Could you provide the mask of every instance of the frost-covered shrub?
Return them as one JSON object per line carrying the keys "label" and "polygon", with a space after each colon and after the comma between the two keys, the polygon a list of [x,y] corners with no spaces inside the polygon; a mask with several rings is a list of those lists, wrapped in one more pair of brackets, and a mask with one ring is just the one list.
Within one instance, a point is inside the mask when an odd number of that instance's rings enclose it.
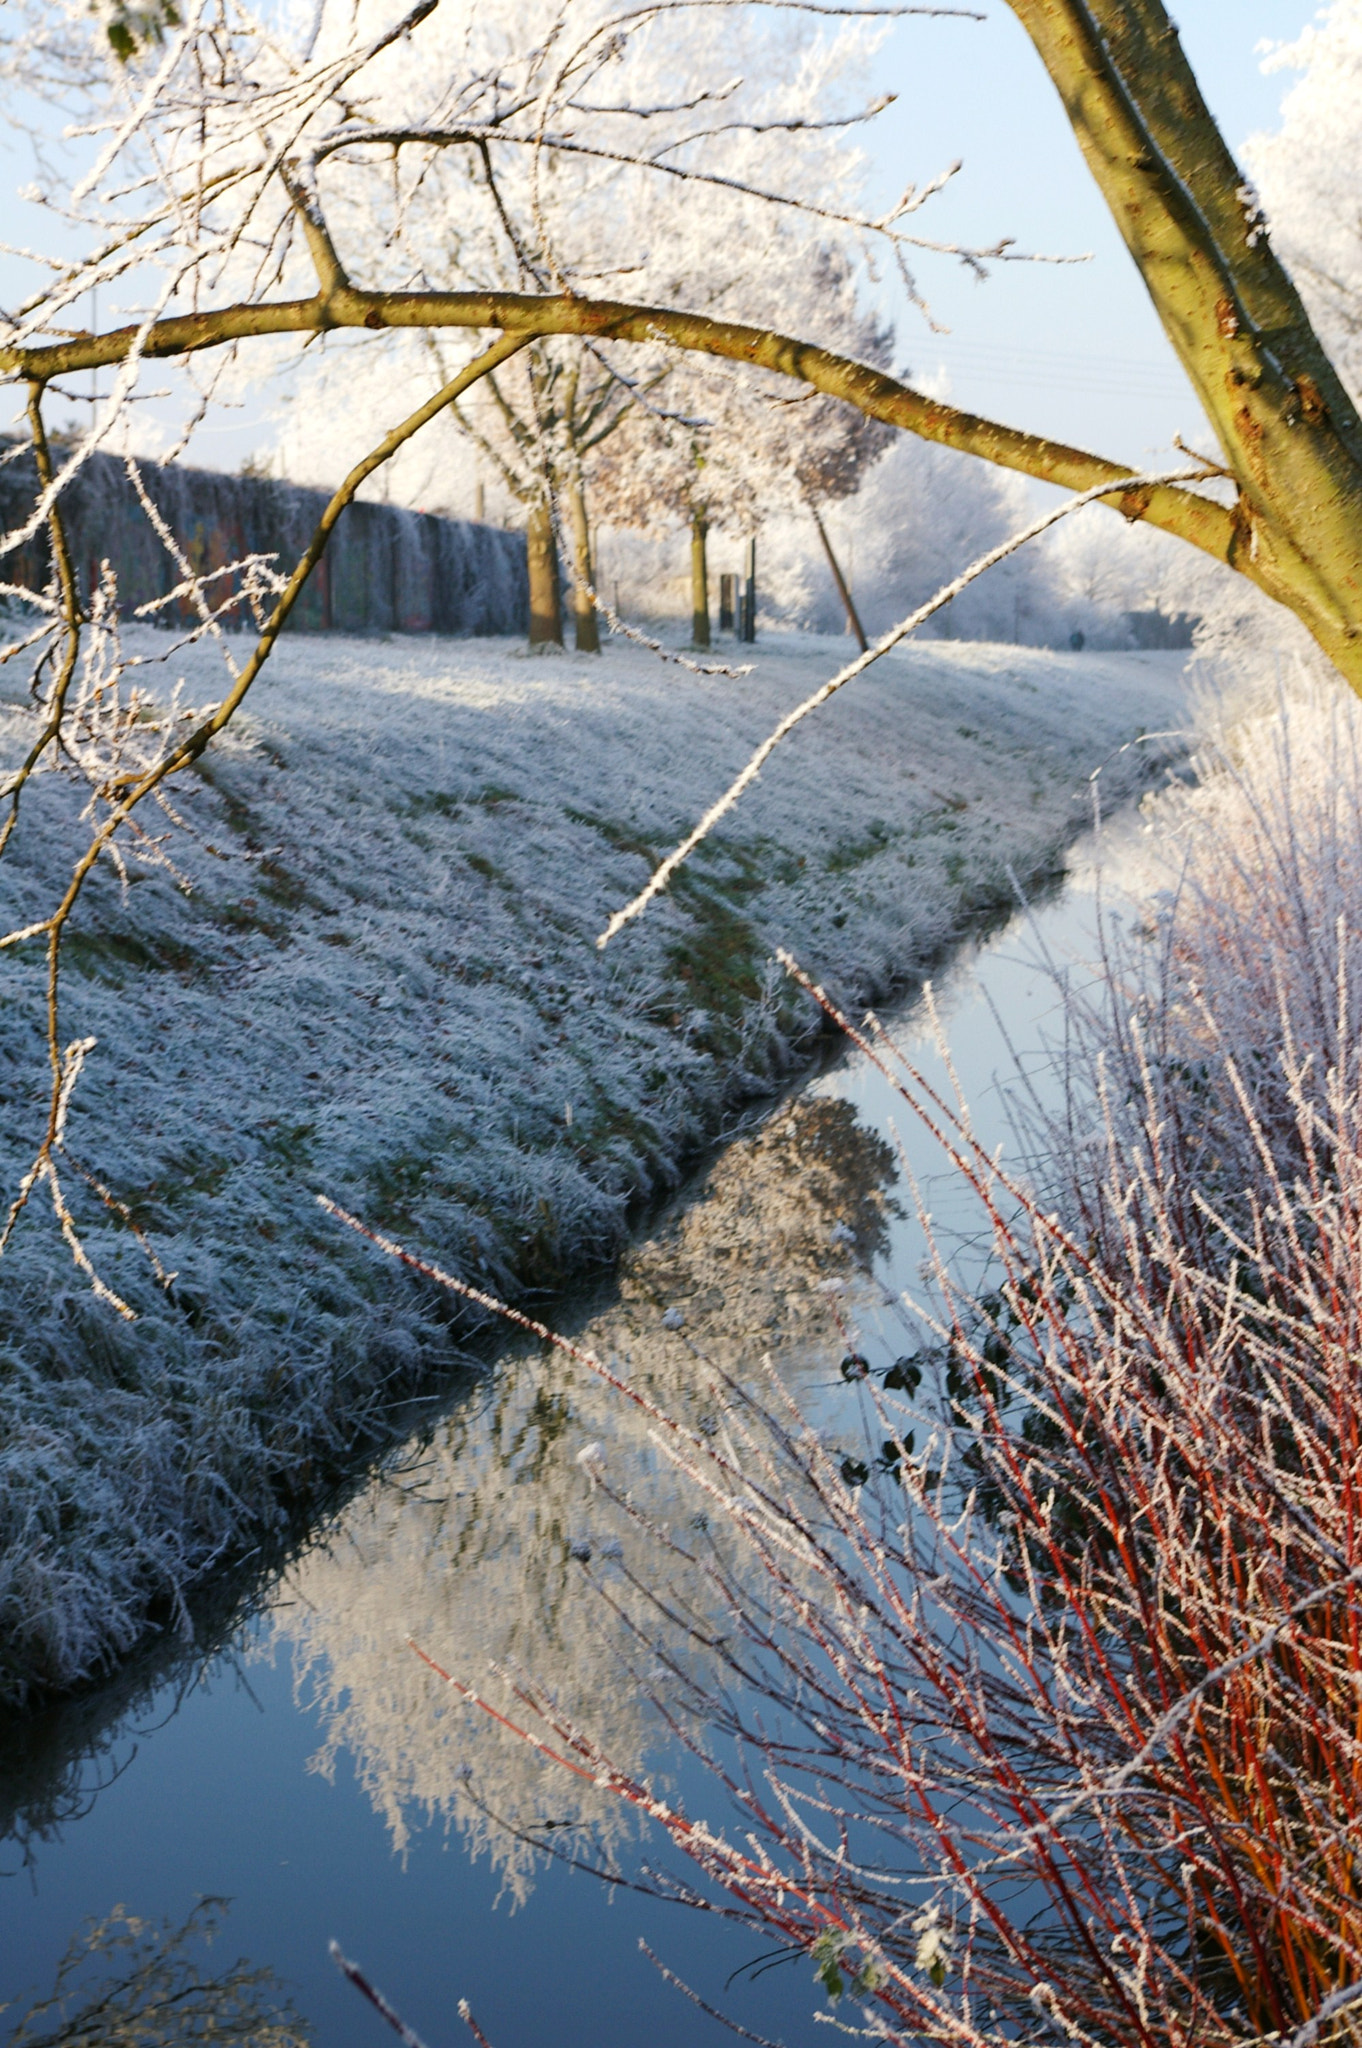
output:
{"label": "frost-covered shrub", "polygon": [[[1108,2048],[1356,2041],[1362,1943],[1352,1852],[1362,1820],[1362,1746],[1357,1733],[1357,1591],[1361,1583],[1362,1065],[1354,1020],[1362,987],[1362,728],[1336,691],[1301,679],[1277,707],[1226,732],[1198,787],[1162,803],[1170,891],[1112,962],[1105,993],[1069,1013],[1070,1099],[1030,1182],[975,1140],[966,1109],[943,1100],[874,1028],[861,1042],[975,1191],[994,1254],[987,1292],[965,1292],[939,1258],[918,1352],[879,1376],[852,1358],[867,1441],[860,1455],[811,1428],[772,1374],[762,1394],[730,1378],[707,1430],[619,1382],[704,1513],[697,1538],[679,1514],[653,1526],[652,1613],[631,1637],[639,1682],[706,1731],[740,1819],[727,1830],[676,1808],[529,1682],[517,1694],[526,1740],[583,1768],[661,1826],[744,1920],[811,1961],[829,1997],[851,1999],[874,2039],[986,2047],[1062,2039]],[[702,1563],[710,1602],[692,1631],[668,1588]],[[629,1470],[598,1466],[598,1485],[635,1520]],[[656,1645],[678,1642],[659,1681]]]}
{"label": "frost-covered shrub", "polygon": [[[1102,1007],[1087,1020],[1089,1059],[1103,1061],[1110,1106],[1128,1144],[1153,1112],[1168,1159],[1168,1200],[1178,1182],[1183,1234],[1210,1252],[1218,1227],[1203,1202],[1228,1203],[1241,1224],[1254,1209],[1281,1211],[1303,1174],[1326,1169],[1335,1145],[1351,1141],[1334,1127],[1357,1083],[1357,1019],[1362,1013],[1362,717],[1330,676],[1299,663],[1273,671],[1259,664],[1253,708],[1213,730],[1195,762],[1198,775],[1159,798],[1149,873],[1159,886],[1137,935],[1111,947],[1111,982]],[[1101,1186],[1100,1160],[1096,1154],[1072,1167],[1075,1198],[1087,1214],[1081,1190]],[[1308,1129],[1302,1122],[1304,1100],[1314,1105]]]}

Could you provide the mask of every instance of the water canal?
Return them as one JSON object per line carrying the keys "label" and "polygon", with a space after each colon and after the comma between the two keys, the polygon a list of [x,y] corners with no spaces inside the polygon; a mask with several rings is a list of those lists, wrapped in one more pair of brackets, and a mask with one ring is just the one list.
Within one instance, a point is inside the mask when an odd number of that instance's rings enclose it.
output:
{"label": "water canal", "polygon": [[[82,1982],[132,1966],[115,1911],[178,1930],[202,1898],[223,1901],[211,1950],[189,1937],[179,1952],[219,1981],[230,2041],[281,2041],[241,2017],[291,1998],[301,2039],[350,2048],[392,2038],[327,1960],[330,1937],[361,1961],[431,2048],[466,2038],[456,2007],[466,1997],[494,2048],[694,2048],[731,2038],[668,1985],[639,1949],[640,1938],[704,1997],[785,2048],[814,2042],[817,1991],[806,1963],[725,1981],[769,1945],[730,1924],[576,1874],[535,1849],[544,1840],[635,1873],[657,1850],[597,1788],[564,1779],[444,1692],[405,1647],[408,1635],[479,1684],[492,1662],[534,1673],[624,1761],[651,1769],[689,1808],[721,1822],[720,1795],[702,1768],[667,1743],[618,1662],[600,1605],[570,1553],[641,1541],[602,1530],[581,1455],[593,1445],[661,1516],[690,1513],[632,1410],[559,1357],[514,1345],[370,1479],[203,1667],[169,1655],[162,1683],[127,1709],[94,1703],[0,1765],[9,1836],[0,1850],[0,1996],[15,2017],[51,1987],[62,1956],[87,1923],[107,1923]],[[976,1222],[931,1145],[877,1072],[853,1052],[721,1152],[628,1254],[608,1288],[571,1314],[570,1332],[684,1413],[694,1401],[697,1353],[734,1372],[767,1352],[822,1428],[852,1426],[837,1368],[849,1337],[878,1366],[904,1347],[893,1295],[918,1286],[925,1241],[900,1174],[900,1142],[931,1213],[965,1260],[977,1256]],[[1041,1096],[1052,1090],[1062,1002],[1048,961],[1090,974],[1098,876],[1091,842],[1077,849],[1063,894],[958,959],[937,986],[937,1011],[981,1137],[1007,1144],[1017,1059]],[[1106,835],[1101,900],[1117,916],[1140,850],[1133,822]],[[894,1035],[929,1076],[946,1077],[920,1002],[894,1019]],[[174,1943],[146,1933],[146,1983],[174,1984]],[[647,1573],[642,1550],[619,1561]]]}

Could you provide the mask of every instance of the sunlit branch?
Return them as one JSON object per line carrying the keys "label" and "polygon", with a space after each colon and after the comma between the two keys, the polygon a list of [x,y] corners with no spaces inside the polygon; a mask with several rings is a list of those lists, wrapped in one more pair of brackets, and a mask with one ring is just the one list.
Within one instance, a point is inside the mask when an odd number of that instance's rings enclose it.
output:
{"label": "sunlit branch", "polygon": [[[282,591],[252,653],[223,700],[178,744],[173,744],[149,769],[131,776],[114,776],[98,793],[109,806],[103,819],[92,829],[89,844],[75,864],[62,899],[49,917],[0,936],[0,951],[42,936],[47,952],[47,1037],[52,1074],[47,1129],[10,1209],[0,1240],[2,1252],[34,1188],[46,1180],[64,1237],[98,1294],[128,1320],[134,1315],[130,1307],[107,1288],[91,1266],[62,1195],[53,1155],[60,1149],[65,1114],[88,1044],[84,1042],[60,1050],[59,974],[63,936],[91,872],[104,853],[117,858],[116,836],[146,797],[159,793],[171,775],[191,765],[232,719],[265,664],[341,516],[367,478],[480,377],[526,345],[524,336],[504,335],[392,431],[351,470],[326,507],[309,544]],[[63,694],[73,671],[83,619],[69,566],[62,579],[71,645],[60,683]],[[41,415],[41,386],[32,387],[30,417],[41,474],[47,451]],[[55,502],[50,512],[55,544],[60,522]],[[211,630],[214,622],[205,617],[202,630]]]}
{"label": "sunlit branch", "polygon": [[[384,293],[348,288],[334,294],[260,305],[240,304],[214,311],[163,318],[145,329],[140,353],[151,359],[191,353],[250,336],[314,333],[335,329],[498,328],[523,337],[575,334],[597,339],[651,344],[660,341],[786,375],[890,425],[1065,488],[1086,490],[1106,482],[1115,509],[1179,535],[1217,559],[1251,571],[1238,554],[1239,528],[1225,506],[1169,486],[1129,486],[1128,466],[977,416],[911,389],[883,371],[767,329],[670,309],[568,296],[485,292]],[[139,330],[127,328],[26,350],[0,346],[0,370],[40,379],[121,362],[134,346]]]}

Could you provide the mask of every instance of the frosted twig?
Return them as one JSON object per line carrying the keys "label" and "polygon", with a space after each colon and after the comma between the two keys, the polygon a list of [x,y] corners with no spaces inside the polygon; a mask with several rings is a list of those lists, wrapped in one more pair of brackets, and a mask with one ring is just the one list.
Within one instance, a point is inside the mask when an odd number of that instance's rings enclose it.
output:
{"label": "frosted twig", "polygon": [[332,1939],[329,1944],[329,1953],[338,1970],[375,2008],[404,2043],[404,2048],[426,2048],[421,2038],[405,2023],[386,1998],[370,1981],[358,1965],[344,1955],[337,1941]]}
{"label": "frosted twig", "polygon": [[46,1182],[58,1225],[78,1268],[85,1273],[93,1292],[125,1321],[136,1321],[135,1310],[99,1276],[84,1248],[61,1186],[54,1155],[63,1150],[69,1104],[87,1055],[96,1042],[92,1037],[71,1042],[59,1060],[48,1131],[30,1167],[23,1176],[0,1231],[0,1257],[7,1248],[18,1220],[36,1187]]}
{"label": "frosted twig", "polygon": [[134,1214],[127,1204],[115,1195],[105,1182],[75,1159],[63,1144],[60,1144],[62,1155],[110,1211],[116,1214],[133,1235],[153,1269],[158,1283],[168,1291],[178,1275],[165,1269],[150,1239],[138,1223]]}
{"label": "frosted twig", "polygon": [[878,640],[865,654],[859,655],[786,715],[754,752],[747,763],[720,798],[704,814],[690,834],[663,860],[640,892],[612,916],[595,945],[603,950],[621,930],[639,916],[751,785],[779,744],[807,717],[950,602],[983,573],[1076,510],[1092,502],[1142,488],[1174,483],[1206,480],[1206,471],[1201,467],[1153,474],[1134,474],[1092,488],[1064,502],[977,559]]}
{"label": "frosted twig", "polygon": [[1310,2019],[1283,2044],[1283,2048],[1314,2048],[1323,2027],[1340,2012],[1362,2000],[1362,1983],[1354,1983],[1339,1988],[1326,1998]]}
{"label": "frosted twig", "polygon": [[[239,666],[223,638],[221,627],[209,606],[205,593],[206,579],[197,573],[146,488],[140,466],[129,454],[124,461],[125,470],[144,513],[164,548],[179,570],[182,580],[173,595],[187,594],[197,613],[203,630],[213,633],[229,672],[235,680],[239,675]],[[231,573],[226,569],[213,574]]]}
{"label": "frosted twig", "polygon": [[[938,177],[916,194],[913,189],[887,214],[874,218],[849,212],[794,195],[757,187],[745,180],[666,161],[662,154],[600,147],[573,140],[569,134],[545,133],[526,136],[492,123],[452,130],[374,129],[327,140],[316,160],[338,148],[352,149],[359,144],[391,148],[419,144],[434,148],[469,147],[492,140],[501,145],[519,145],[537,154],[545,152],[625,167],[637,167],[688,184],[699,184],[856,231],[880,236],[894,248],[910,247],[926,253],[954,257],[978,275],[985,275],[987,262],[1035,264],[1062,267],[1089,263],[1090,254],[1052,254],[1013,248],[1011,237],[1003,236],[986,245],[973,245],[909,234],[893,225],[897,219],[915,211],[945,186],[957,166]],[[670,149],[737,128],[738,124],[728,124],[668,143]],[[765,128],[809,129],[821,124],[800,121],[765,124]],[[552,281],[557,289],[566,289],[566,279],[555,270]],[[884,102],[868,111],[871,115],[883,110]],[[546,224],[540,219],[536,224],[543,235]]]}
{"label": "frosted twig", "polygon": [[595,608],[606,620],[612,632],[643,646],[665,661],[677,664],[698,675],[721,675],[739,679],[751,673],[755,664],[749,663],[735,666],[718,663],[704,663],[693,660],[678,651],[667,649],[662,643],[623,621],[614,609],[589,583],[585,588]]}
{"label": "frosted twig", "polygon": [[759,2048],[781,2048],[781,2044],[772,2042],[738,2023],[707,2002],[657,1957],[644,1938],[639,1937],[639,1948],[658,1971],[666,1982],[678,1990],[703,2012],[742,2038],[757,2044]]}
{"label": "frosted twig", "polygon": [[476,2020],[467,1999],[460,1998],[457,2009],[460,2017],[473,2035],[480,2048],[491,2048],[486,2037]]}

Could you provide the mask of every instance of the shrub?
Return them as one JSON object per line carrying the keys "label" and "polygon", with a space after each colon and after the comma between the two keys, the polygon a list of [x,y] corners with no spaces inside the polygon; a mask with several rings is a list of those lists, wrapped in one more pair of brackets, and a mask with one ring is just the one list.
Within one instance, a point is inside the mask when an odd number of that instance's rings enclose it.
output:
{"label": "shrub", "polygon": [[[622,1617],[652,1691],[663,1646],[669,1715],[710,1731],[709,1759],[742,1815],[739,1834],[704,1826],[656,1795],[526,1681],[516,1688],[524,1739],[651,1814],[737,1913],[811,1959],[829,1995],[857,1999],[870,2034],[893,2041],[1191,2044],[1356,2040],[1362,2018],[1362,1923],[1356,1860],[1362,1815],[1362,1463],[1357,1379],[1362,1345],[1362,1110],[1355,1040],[1362,868],[1362,782],[1353,712],[1305,685],[1222,740],[1195,788],[1164,800],[1161,845],[1179,864],[1141,935],[1109,946],[1104,994],[1072,1008],[1067,1102],[1025,1175],[1006,1170],[872,1023],[853,1036],[945,1148],[984,1206],[994,1255],[987,1292],[964,1293],[940,1256],[917,1359],[855,1381],[870,1441],[861,1456],[830,1445],[768,1374],[757,1392],[729,1378],[708,1434],[651,1409],[656,1441],[700,1495],[703,1529],[654,1526],[657,1574]],[[626,1477],[595,1467],[596,1483],[637,1519]],[[712,1596],[696,1606],[671,1597],[699,1571]]]}

